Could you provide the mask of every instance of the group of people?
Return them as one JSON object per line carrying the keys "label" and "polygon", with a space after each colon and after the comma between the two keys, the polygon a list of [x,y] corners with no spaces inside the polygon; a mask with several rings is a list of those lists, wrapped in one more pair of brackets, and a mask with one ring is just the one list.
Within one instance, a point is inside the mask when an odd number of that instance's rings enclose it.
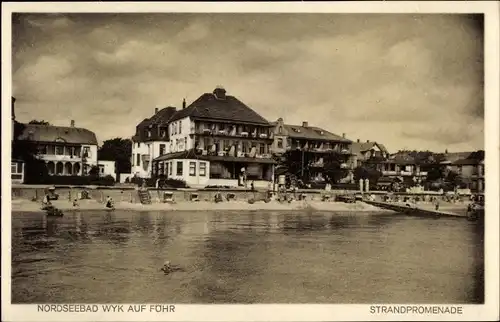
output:
{"label": "group of people", "polygon": [[[51,200],[48,194],[45,194],[43,198],[42,199],[42,209],[45,210],[52,208],[53,208],[53,206],[51,202]],[[109,209],[114,209],[114,203],[113,199],[109,196],[107,196],[105,204],[105,207]],[[79,207],[78,199],[74,199],[72,203],[73,207]]]}

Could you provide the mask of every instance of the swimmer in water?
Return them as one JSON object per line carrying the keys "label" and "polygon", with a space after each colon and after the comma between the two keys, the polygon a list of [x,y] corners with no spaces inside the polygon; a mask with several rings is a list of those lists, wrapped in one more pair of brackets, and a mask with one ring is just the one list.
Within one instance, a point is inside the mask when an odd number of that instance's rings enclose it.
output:
{"label": "swimmer in water", "polygon": [[180,271],[184,271],[184,269],[183,269],[177,265],[172,265],[170,261],[166,260],[168,261],[165,261],[161,269],[166,275],[171,273]]}

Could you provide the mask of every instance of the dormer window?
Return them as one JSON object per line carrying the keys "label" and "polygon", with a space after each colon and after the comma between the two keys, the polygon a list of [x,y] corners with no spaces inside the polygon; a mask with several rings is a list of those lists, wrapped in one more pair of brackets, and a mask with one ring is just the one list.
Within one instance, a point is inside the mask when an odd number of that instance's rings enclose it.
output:
{"label": "dormer window", "polygon": [[279,134],[282,134],[283,127],[282,129],[281,125],[278,130]]}
{"label": "dormer window", "polygon": [[293,131],[297,133],[300,133],[300,129],[296,128],[292,128]]}
{"label": "dormer window", "polygon": [[150,138],[152,134],[151,135],[151,130],[148,130],[147,133],[147,137]]}

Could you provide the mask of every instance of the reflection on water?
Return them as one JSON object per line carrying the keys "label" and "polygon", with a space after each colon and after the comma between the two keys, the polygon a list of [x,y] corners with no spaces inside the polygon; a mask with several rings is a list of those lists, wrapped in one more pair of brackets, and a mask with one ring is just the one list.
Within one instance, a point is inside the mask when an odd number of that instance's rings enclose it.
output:
{"label": "reflection on water", "polygon": [[[483,231],[477,224],[458,219],[423,219],[390,214],[349,214],[322,212],[141,212],[69,212],[62,218],[48,218],[40,213],[14,213],[12,223],[12,303],[78,302],[83,303],[138,303],[337,303],[476,303],[484,301],[483,258]],[[159,269],[166,259],[184,269],[166,276]]]}

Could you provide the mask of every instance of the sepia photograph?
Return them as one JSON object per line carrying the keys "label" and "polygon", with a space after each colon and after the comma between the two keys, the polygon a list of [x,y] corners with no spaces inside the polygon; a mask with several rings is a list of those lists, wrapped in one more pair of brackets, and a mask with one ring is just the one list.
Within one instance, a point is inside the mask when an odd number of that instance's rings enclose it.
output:
{"label": "sepia photograph", "polygon": [[10,303],[38,305],[38,311],[68,312],[66,305],[77,304],[90,311],[96,302],[105,313],[127,303],[169,303],[146,311],[175,312],[175,304],[365,304],[371,313],[393,313],[400,308],[372,306],[376,303],[416,305],[406,313],[422,314],[417,305],[435,305],[439,313],[460,314],[463,305],[485,305],[485,253],[486,157],[490,152],[485,143],[485,17],[484,13],[204,12],[13,12],[11,16],[11,91],[1,91],[10,101],[10,131],[10,264]]}

